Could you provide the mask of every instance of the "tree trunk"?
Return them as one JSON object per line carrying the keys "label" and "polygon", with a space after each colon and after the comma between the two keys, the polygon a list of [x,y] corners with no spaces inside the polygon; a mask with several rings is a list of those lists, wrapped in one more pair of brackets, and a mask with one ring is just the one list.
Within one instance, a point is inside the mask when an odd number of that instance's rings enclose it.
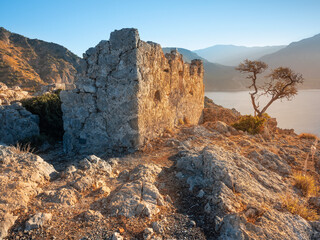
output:
{"label": "tree trunk", "polygon": [[264,108],[259,112],[258,116],[261,117],[262,117],[263,113],[265,113],[268,108],[274,101],[278,99],[278,98],[277,94],[276,96],[272,98]]}

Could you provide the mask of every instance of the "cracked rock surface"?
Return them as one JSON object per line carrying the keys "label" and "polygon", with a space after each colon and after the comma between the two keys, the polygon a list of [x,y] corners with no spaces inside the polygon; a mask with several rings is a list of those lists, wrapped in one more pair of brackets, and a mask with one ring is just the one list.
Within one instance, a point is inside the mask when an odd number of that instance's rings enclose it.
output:
{"label": "cracked rock surface", "polygon": [[88,49],[83,57],[85,62],[84,73],[75,81],[76,87],[73,91],[62,91],[60,95],[62,102],[62,106],[64,126],[64,150],[69,153],[101,153],[107,151],[123,152],[137,150],[149,140],[159,136],[168,128],[173,128],[181,122],[187,122],[195,125],[202,121],[202,112],[204,104],[203,65],[201,60],[193,60],[191,64],[183,62],[182,55],[175,51],[164,54],[160,45],[152,42],[145,42],[140,39],[137,29],[127,28],[111,32],[109,41],[102,40],[96,47]]}

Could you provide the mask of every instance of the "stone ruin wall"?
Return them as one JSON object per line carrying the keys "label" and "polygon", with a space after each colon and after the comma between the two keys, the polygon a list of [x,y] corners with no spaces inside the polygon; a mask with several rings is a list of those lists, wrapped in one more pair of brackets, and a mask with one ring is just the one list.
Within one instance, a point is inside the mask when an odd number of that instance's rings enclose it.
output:
{"label": "stone ruin wall", "polygon": [[78,77],[75,90],[61,92],[62,107],[65,133],[64,138],[64,148],[66,152],[94,153],[113,150],[118,151],[136,150],[146,142],[162,133],[167,128],[172,128],[178,124],[179,119],[187,121],[191,124],[197,124],[202,121],[202,113],[204,102],[203,67],[201,60],[193,60],[191,64],[184,63],[180,54],[176,50],[165,56],[159,44],[141,41],[137,29],[123,29],[111,33],[109,41],[101,41],[95,48],[91,48],[83,55],[86,63],[84,75]]}
{"label": "stone ruin wall", "polygon": [[139,71],[141,75],[141,80],[142,84],[139,85],[138,99],[139,113],[139,129],[142,137],[151,139],[162,133],[165,128],[172,128],[180,123],[178,121],[190,122],[190,124],[199,124],[202,120],[202,112],[204,105],[203,67],[201,60],[194,60],[191,64],[183,62],[182,55],[175,50],[168,54],[164,55],[161,46],[158,44],[147,42],[141,42],[138,51],[138,59]]}

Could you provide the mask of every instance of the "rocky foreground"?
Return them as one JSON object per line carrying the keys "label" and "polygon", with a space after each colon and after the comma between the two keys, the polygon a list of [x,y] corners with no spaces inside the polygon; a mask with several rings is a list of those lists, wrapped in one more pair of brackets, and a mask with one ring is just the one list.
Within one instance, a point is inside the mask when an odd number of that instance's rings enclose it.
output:
{"label": "rocky foreground", "polygon": [[303,204],[320,212],[320,198],[317,193],[305,197],[294,184],[294,174],[307,168],[307,174],[311,176],[319,183],[318,166],[320,158],[318,149],[313,158],[309,158],[307,166],[305,161],[315,140],[299,138],[294,132],[273,128],[266,133],[253,136],[234,129],[229,124],[239,116],[238,112],[224,109],[209,102],[205,114],[205,124],[195,126],[183,125],[175,129],[170,129],[161,137],[152,141],[136,153],[118,157],[105,155],[75,156],[71,158],[62,153],[60,145],[46,153],[33,154],[14,147],[0,145],[0,239],[200,239],[320,239],[320,222],[315,218],[303,217],[290,213],[283,203],[283,197],[295,197]]}

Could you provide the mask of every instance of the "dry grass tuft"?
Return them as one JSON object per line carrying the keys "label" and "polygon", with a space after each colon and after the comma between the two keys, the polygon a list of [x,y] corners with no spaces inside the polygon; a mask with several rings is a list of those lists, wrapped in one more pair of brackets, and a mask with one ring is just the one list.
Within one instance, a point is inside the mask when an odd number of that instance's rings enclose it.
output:
{"label": "dry grass tuft", "polygon": [[19,154],[28,153],[32,153],[34,152],[34,148],[32,148],[30,143],[25,144],[17,143],[16,146],[12,146],[11,149],[14,153]]}
{"label": "dry grass tuft", "polygon": [[309,139],[316,140],[318,137],[316,135],[309,133],[301,133],[298,137],[302,139]]}
{"label": "dry grass tuft", "polygon": [[179,118],[181,119],[178,119],[178,124],[180,125],[184,125],[184,123],[183,119]]}
{"label": "dry grass tuft", "polygon": [[316,194],[317,190],[315,179],[312,176],[303,174],[301,173],[296,173],[293,175],[294,181],[294,185],[299,189],[300,189],[303,195],[303,196],[307,197],[311,195]]}
{"label": "dry grass tuft", "polygon": [[290,213],[298,215],[305,219],[309,221],[314,221],[319,220],[319,215],[318,215],[316,210],[309,207],[308,204],[295,197],[294,197],[287,193],[287,194],[284,195],[280,197],[282,205],[283,208],[287,209]]}

